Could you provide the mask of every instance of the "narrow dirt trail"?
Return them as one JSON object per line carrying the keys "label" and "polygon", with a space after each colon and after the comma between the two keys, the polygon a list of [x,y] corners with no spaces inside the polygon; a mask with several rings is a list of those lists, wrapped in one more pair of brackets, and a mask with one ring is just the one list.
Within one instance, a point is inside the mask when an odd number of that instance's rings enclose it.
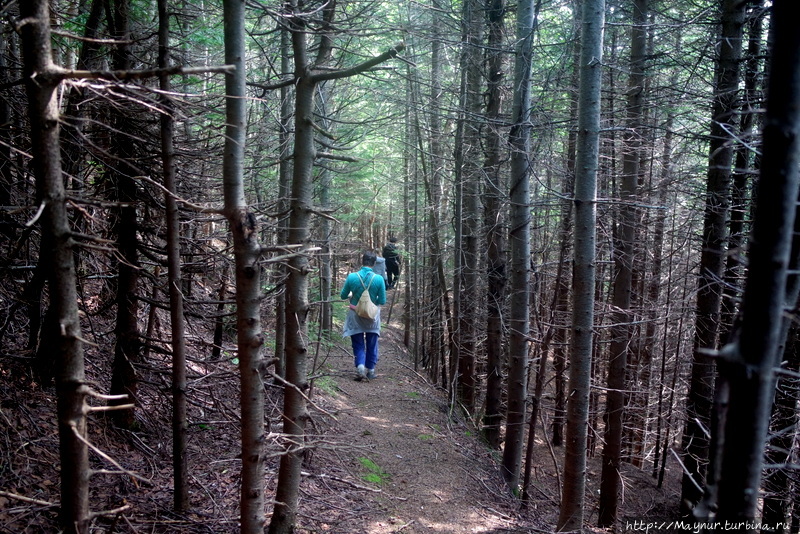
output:
{"label": "narrow dirt trail", "polygon": [[[358,510],[351,510],[351,517],[337,525],[337,531],[373,534],[402,533],[445,533],[532,532],[516,513],[517,502],[509,496],[489,451],[480,441],[470,426],[449,413],[445,395],[414,371],[412,363],[402,344],[400,325],[394,323],[382,329],[376,380],[356,381],[347,338],[337,342],[341,350],[334,350],[326,363],[336,385],[330,402],[338,417],[330,432],[347,445],[333,452],[351,479],[356,479],[365,489],[360,493]],[[400,316],[395,303],[394,315]]]}

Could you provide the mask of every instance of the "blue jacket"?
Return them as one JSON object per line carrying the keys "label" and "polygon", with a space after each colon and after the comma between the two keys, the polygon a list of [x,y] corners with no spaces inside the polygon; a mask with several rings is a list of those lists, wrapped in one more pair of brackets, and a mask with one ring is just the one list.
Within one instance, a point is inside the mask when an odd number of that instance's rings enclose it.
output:
{"label": "blue jacket", "polygon": [[[369,291],[370,297],[373,303],[380,306],[386,303],[386,291],[383,277],[375,274],[371,267],[362,266],[359,272],[351,273],[347,276],[341,292],[341,298],[346,299],[350,296],[350,304],[357,305],[365,286],[369,286]],[[363,279],[363,286],[361,281]]]}
{"label": "blue jacket", "polygon": [[386,268],[386,260],[381,256],[376,257],[376,262],[373,268],[374,272],[386,280],[387,279]]}

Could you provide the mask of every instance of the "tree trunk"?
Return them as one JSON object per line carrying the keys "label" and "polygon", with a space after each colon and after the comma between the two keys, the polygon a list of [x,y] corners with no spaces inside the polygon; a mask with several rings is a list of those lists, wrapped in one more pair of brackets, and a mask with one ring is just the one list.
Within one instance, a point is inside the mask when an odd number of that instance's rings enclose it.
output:
{"label": "tree trunk", "polygon": [[[655,227],[652,243],[652,263],[650,267],[650,277],[646,285],[646,299],[644,305],[647,312],[644,336],[642,341],[639,380],[635,387],[631,403],[635,411],[631,416],[633,442],[633,459],[637,462],[639,467],[643,467],[649,416],[651,411],[651,399],[656,398],[660,401],[660,396],[651,394],[651,381],[654,356],[657,345],[658,317],[663,310],[659,303],[661,294],[663,259],[664,238],[667,213],[664,209],[662,213],[656,213]],[[657,206],[666,206],[669,181],[669,166],[671,146],[671,135],[667,129],[662,158],[666,165],[658,187],[658,195],[655,200]],[[660,414],[656,414],[654,418],[660,425]],[[657,386],[663,388],[663,377]]]}
{"label": "tree trunk", "polygon": [[[694,343],[691,377],[686,409],[686,423],[683,436],[683,462],[685,469],[682,482],[681,513],[687,516],[703,496],[710,445],[708,435],[710,429],[714,387],[714,361],[705,351],[716,349],[719,335],[719,321],[722,293],[721,284],[727,240],[726,229],[735,125],[735,104],[739,80],[739,64],[745,3],[738,0],[724,0],[722,4],[722,28],[716,76],[716,87],[712,113],[710,152],[707,180],[707,191],[697,296]],[[708,513],[703,510],[698,510],[701,519]]]}
{"label": "tree trunk", "polygon": [[[28,348],[36,351],[36,371],[43,384],[49,384],[53,377],[53,359],[54,349],[53,340],[42,336],[42,293],[45,275],[41,273],[49,268],[45,265],[50,261],[47,251],[52,250],[48,244],[40,249],[39,264],[33,278],[23,294],[28,307],[29,317],[29,337]],[[84,107],[79,105],[84,101],[84,88],[77,84],[69,88],[65,112],[61,117],[62,123],[65,127],[60,133],[63,172],[71,184],[71,189],[80,189],[83,185],[76,177],[80,177],[83,160],[82,149],[83,141]],[[82,43],[77,65],[80,70],[90,68],[89,60],[96,52],[99,45],[95,41],[98,34],[103,12],[103,2],[97,0],[92,2],[86,22],[83,35],[86,39]],[[10,120],[0,119],[1,124],[10,124]],[[3,99],[3,107],[8,105],[7,99]],[[76,254],[76,261],[81,255]],[[10,201],[2,205],[10,205]],[[50,314],[48,310],[47,321]]]}
{"label": "tree trunk", "polygon": [[311,218],[314,210],[312,174],[316,153],[314,142],[314,99],[317,86],[324,81],[356,75],[396,55],[404,47],[400,45],[383,54],[345,70],[314,70],[328,61],[332,43],[325,33],[333,22],[334,4],[330,4],[324,9],[322,31],[319,37],[316,60],[310,61],[307,39],[308,28],[303,18],[301,9],[296,0],[288,0],[284,6],[287,10],[286,19],[291,36],[294,55],[295,117],[295,137],[288,240],[288,244],[299,246],[300,253],[294,255],[289,261],[289,272],[286,284],[286,324],[285,352],[286,358],[283,419],[283,433],[286,440],[284,453],[281,458],[273,514],[269,526],[269,534],[288,534],[294,530],[296,520],[305,436],[305,425],[308,418],[305,392],[308,388],[307,376],[308,338],[308,316],[310,309],[308,294],[309,257],[303,250],[309,248],[311,237]]}
{"label": "tree trunk", "polygon": [[[174,491],[173,500],[175,512],[185,512],[189,507],[187,452],[187,404],[186,395],[187,385],[185,329],[184,327],[180,248],[179,214],[176,198],[177,193],[176,178],[175,155],[173,144],[174,132],[173,105],[169,97],[165,96],[162,101],[166,112],[161,114],[161,146],[164,177],[166,216],[168,287],[170,306],[172,357],[172,385],[173,405],[172,409],[173,475]],[[159,30],[159,49],[158,60],[159,68],[164,69],[169,67],[169,42],[170,24],[167,0],[158,0]],[[171,84],[169,75],[162,73],[159,79],[159,87],[164,95],[171,94]]]}
{"label": "tree trunk", "polygon": [[[749,258],[749,268],[742,306],[742,319],[739,337],[724,350],[720,362],[720,373],[736,393],[730,396],[728,413],[725,422],[725,434],[720,476],[718,521],[753,522],[757,512],[763,455],[768,425],[769,413],[774,393],[774,370],[779,364],[779,349],[786,333],[782,326],[784,309],[795,304],[794,300],[786,303],[786,283],[800,178],[800,36],[793,22],[798,14],[797,5],[789,0],[780,0],[773,3],[774,36],[766,112],[763,131],[763,155]],[[739,531],[747,532],[744,525]]]}
{"label": "tree trunk", "polygon": [[[286,347],[286,378],[288,384],[284,389],[283,430],[286,439],[285,452],[281,459],[276,494],[276,502],[269,528],[269,534],[287,534],[293,531],[296,518],[303,455],[304,431],[308,415],[304,393],[307,388],[307,319],[309,311],[308,294],[308,255],[297,255],[289,262],[289,272],[286,285]],[[305,39],[303,33],[293,31],[297,83],[295,87],[295,138],[294,161],[288,240],[289,245],[309,246],[312,205],[312,174],[314,155],[313,105],[315,82],[310,72],[310,66],[305,60]]]}
{"label": "tree trunk", "polygon": [[[328,217],[323,217],[319,224],[320,228],[319,245],[321,249],[318,255],[320,266],[320,325],[324,336],[329,337],[333,326],[333,316],[332,289],[333,285],[331,236],[333,229],[332,221]],[[333,134],[332,128],[334,123],[328,119],[328,101],[331,91],[323,83],[318,90],[317,116],[321,130],[329,134]],[[323,211],[328,211],[331,206],[330,198],[332,183],[331,171],[324,166],[319,172],[317,178],[319,185],[319,204]]]}
{"label": "tree trunk", "polygon": [[264,341],[261,329],[260,310],[261,299],[258,233],[256,216],[247,209],[244,187],[244,153],[246,138],[246,82],[244,28],[245,4],[243,0],[225,0],[223,4],[225,35],[225,63],[236,67],[235,71],[226,74],[226,122],[223,167],[224,209],[232,237],[235,263],[237,350],[239,361],[240,383],[242,462],[242,475],[240,501],[241,534],[263,534],[265,522],[264,465],[264,389],[262,379],[262,346]]}
{"label": "tree trunk", "polygon": [[459,239],[456,261],[454,304],[457,308],[459,326],[457,332],[458,383],[459,399],[468,412],[474,412],[477,390],[476,354],[478,307],[477,285],[478,275],[479,219],[479,188],[481,170],[478,155],[481,144],[481,126],[480,121],[482,98],[481,84],[483,27],[483,9],[478,0],[466,0],[463,4],[462,27],[462,93],[461,97],[463,109],[456,136],[456,187],[461,190],[456,199],[460,206],[456,213],[457,239]]}
{"label": "tree trunk", "polygon": [[[85,162],[84,133],[86,101],[86,89],[79,85],[70,87],[66,104],[64,116],[64,122],[65,128],[62,134],[62,151],[64,172],[71,179],[80,177]],[[105,4],[102,0],[92,0],[83,35],[85,39],[81,44],[81,48],[76,67],[80,69],[88,70],[96,66],[100,46],[98,38],[100,34],[101,25]],[[77,188],[84,186],[79,182],[72,185]]]}
{"label": "tree trunk", "polygon": [[[443,255],[439,232],[438,204],[434,201],[432,184],[428,178],[427,173],[423,171],[427,199],[430,231],[429,240],[432,276],[431,293],[432,308],[431,337],[438,348],[434,349],[440,354],[436,359],[441,365],[441,377],[442,386],[450,392],[452,381],[447,379],[449,375],[452,380],[452,364],[448,372],[446,355],[448,347],[451,357],[456,353],[454,337],[454,321],[448,288],[446,281]],[[445,329],[442,325],[446,325],[447,343],[444,343]]]}
{"label": "tree trunk", "polygon": [[[279,157],[278,208],[280,215],[278,223],[277,241],[279,245],[288,244],[288,217],[292,174],[290,132],[291,128],[292,108],[290,96],[290,88],[288,86],[280,88],[281,107],[279,141],[280,150]],[[286,295],[285,282],[288,275],[286,265],[280,264],[276,270],[279,285],[284,287],[278,292],[276,301],[275,354],[277,361],[275,372],[280,377],[285,377],[286,301]],[[280,26],[281,38],[281,72],[287,75],[290,70],[291,38],[288,30]]]}
{"label": "tree trunk", "polygon": [[[0,148],[0,205],[7,206],[12,205],[12,191],[15,180],[15,172],[12,163],[12,152],[10,144],[4,143]],[[8,141],[12,139],[12,108],[7,98],[1,98],[0,103],[0,137]],[[4,210],[0,215],[0,231],[9,247],[4,252],[4,257],[9,257],[11,250],[10,246],[16,235],[16,223]],[[10,70],[7,62],[8,44],[7,39],[0,39],[0,84],[6,85],[10,82]]]}
{"label": "tree trunk", "polygon": [[614,264],[611,337],[606,396],[605,429],[600,491],[598,526],[602,528],[613,526],[616,521],[619,496],[620,478],[619,470],[622,444],[627,366],[630,348],[633,344],[631,323],[633,319],[631,304],[636,232],[638,212],[635,204],[638,195],[639,167],[641,156],[641,136],[646,60],[648,0],[634,0],[632,16],[630,70],[627,92],[626,121],[624,138],[623,166],[620,187],[619,223],[616,229]]}
{"label": "tree trunk", "polygon": [[[135,129],[128,110],[118,108],[113,117],[112,152],[115,157],[108,173],[113,199],[120,204],[113,223],[113,231],[116,236],[116,248],[119,255],[116,295],[117,313],[116,311],[114,356],[110,391],[112,395],[128,395],[132,399],[136,399],[138,386],[138,375],[134,365],[141,362],[142,344],[138,327],[138,305],[137,290],[140,270],[138,256],[138,223],[137,210],[138,192],[133,177],[142,173],[130,163],[136,159],[135,147],[132,141]],[[113,67],[124,72],[131,68],[132,58],[130,48],[130,0],[120,0],[113,3],[114,10],[109,21],[113,34],[119,41],[113,52]],[[134,408],[112,411],[112,418],[118,426],[131,430],[135,424]],[[127,400],[121,399],[110,404],[128,404]]]}
{"label": "tree trunk", "polygon": [[[659,466],[662,456],[662,450],[665,454],[669,446],[668,438],[669,434],[669,418],[664,418],[665,401],[664,397],[668,355],[669,325],[672,306],[671,292],[667,288],[665,303],[663,309],[658,312],[654,311],[651,320],[655,321],[659,312],[664,316],[661,350],[660,377],[657,394],[656,423],[655,436],[656,440],[652,475],[654,479],[659,477]],[[665,132],[662,149],[661,163],[662,167],[660,184],[661,192],[665,195],[672,179],[674,160],[673,156],[675,112],[670,110],[667,115],[664,125]],[[660,277],[656,278],[656,269],[660,274],[663,250],[659,249],[658,261],[654,258],[652,271],[651,292],[648,298],[651,306],[655,307],[658,299],[655,295],[659,292],[661,282]],[[673,213],[671,225],[669,250],[674,250],[676,236],[675,232],[676,218]],[[670,260],[668,264],[668,269],[665,287],[673,288],[673,271],[674,261]],[[682,47],[682,34],[678,32],[674,47],[675,53],[680,54]],[[662,241],[669,209],[663,218],[658,220],[662,235]],[[670,79],[673,85],[677,80],[677,70],[673,69]],[[672,404],[671,400],[667,406],[667,410],[671,416]],[[673,202],[671,210],[678,210],[677,202]],[[666,429],[666,434],[662,441],[663,430]],[[676,357],[675,370],[679,367]],[[666,207],[667,200],[665,196],[663,203]],[[675,393],[670,389],[670,396]],[[648,333],[647,340],[652,337]],[[648,349],[653,352],[655,348]]]}
{"label": "tree trunk", "polygon": [[[553,357],[555,398],[554,403],[554,413],[552,425],[552,442],[554,447],[563,446],[563,436],[566,413],[565,378],[567,344],[570,325],[570,302],[569,283],[572,273],[572,245],[571,238],[573,210],[572,203],[563,200],[561,210],[561,226],[558,233],[561,246],[559,254],[559,265],[555,285],[553,320],[555,329],[553,335]],[[578,90],[580,70],[579,66],[580,46],[579,39],[575,39],[572,48],[572,69],[570,89],[570,128],[567,136],[566,173],[562,195],[566,198],[573,198],[576,169],[577,131],[576,123],[578,116]],[[577,28],[581,14],[575,13],[574,18],[577,36],[581,35]]]}
{"label": "tree trunk", "polygon": [[[429,173],[425,157],[421,158],[423,180],[425,189],[428,233],[427,238],[430,253],[425,255],[428,259],[431,283],[430,288],[430,334],[429,338],[432,378],[435,383],[437,375],[441,380],[442,387],[451,392],[452,383],[448,379],[448,369],[445,349],[449,348],[451,356],[457,354],[454,332],[454,321],[449,293],[447,288],[443,255],[439,232],[440,225],[438,211],[441,200],[438,192],[442,171],[440,162],[445,158],[436,158],[434,150],[440,150],[442,145],[435,145],[432,140],[431,149],[432,155],[432,167]],[[421,154],[426,153],[418,114],[414,113],[414,127],[415,135]],[[442,323],[446,324],[448,343],[443,343],[445,332]],[[412,89],[412,95],[417,95],[418,89]],[[437,138],[434,131],[432,137]]]}
{"label": "tree trunk", "polygon": [[225,302],[228,292],[229,265],[228,261],[224,261],[222,271],[219,278],[220,282],[220,286],[217,292],[218,302],[216,308],[216,314],[214,318],[214,328],[211,357],[212,361],[220,360],[223,352],[224,325],[225,309]]}
{"label": "tree trunk", "polygon": [[[659,417],[664,417],[664,425],[666,430],[660,460],[661,466],[657,474],[658,481],[657,487],[662,489],[665,476],[667,456],[670,449],[670,435],[672,427],[672,418],[675,405],[676,384],[681,366],[679,357],[682,353],[683,339],[682,333],[686,314],[680,313],[676,331],[678,332],[676,345],[673,352],[676,356],[674,360],[668,398],[665,402],[667,413],[663,415],[663,403],[659,399]],[[668,349],[667,337],[665,335],[662,347],[662,382],[664,382]],[[668,330],[670,311],[672,307],[672,298],[668,295],[666,301],[666,317],[663,329]],[[686,302],[686,297],[689,292],[688,278],[683,281],[682,293],[679,303]],[[677,213],[672,216],[672,243],[674,246],[674,238]],[[692,255],[687,253],[685,257],[685,272],[689,272],[689,267]],[[670,287],[673,280],[672,261],[670,265],[667,282]],[[652,476],[656,476],[655,469]],[[659,392],[663,395],[663,389]],[[677,201],[677,191],[675,197]],[[677,202],[673,205],[678,206]]]}
{"label": "tree trunk", "polygon": [[[404,287],[403,340],[404,346],[412,351],[415,372],[419,366],[419,345],[418,341],[419,329],[419,307],[416,296],[419,288],[416,276],[418,261],[417,249],[419,240],[417,234],[417,226],[413,221],[411,213],[417,214],[417,182],[414,178],[415,174],[412,170],[416,168],[416,159],[413,155],[415,144],[411,116],[413,112],[410,108],[412,89],[412,83],[409,75],[404,86],[405,100],[407,104],[404,109],[403,132],[404,141],[403,156],[403,206],[407,207],[403,212],[404,236],[413,244],[405,268],[407,282]],[[415,338],[415,343],[411,342],[412,328]]]}
{"label": "tree trunk", "polygon": [[800,372],[800,329],[796,320],[796,311],[800,302],[800,242],[800,219],[795,212],[794,229],[791,257],[788,272],[785,304],[788,309],[794,302],[794,313],[790,316],[783,316],[781,337],[784,343],[781,367],[787,370],[786,374],[778,378],[770,427],[771,437],[765,456],[769,467],[765,468],[763,512],[762,522],[765,526],[761,532],[785,532],[787,523],[791,518],[791,527],[789,532],[796,532],[798,514],[797,489],[798,485],[792,464],[796,463],[797,453],[796,442],[800,417],[796,409],[800,394],[800,381],[796,373]]}
{"label": "tree trunk", "polygon": [[[772,422],[770,428],[771,437],[766,454],[766,460],[769,467],[765,469],[763,510],[762,523],[771,527],[762,529],[762,533],[767,532],[785,532],[785,528],[777,526],[786,522],[793,503],[797,497],[792,495],[792,461],[797,450],[793,451],[800,421],[796,408],[800,395],[800,380],[796,377],[788,374],[778,379],[773,410]],[[790,373],[800,373],[800,328],[795,321],[791,321],[784,351],[785,369]],[[796,217],[795,228],[800,219]]]}
{"label": "tree trunk", "polygon": [[50,244],[50,265],[47,270],[50,287],[51,310],[55,319],[53,329],[45,334],[55,341],[57,404],[60,449],[61,489],[60,522],[66,534],[88,534],[90,518],[89,513],[89,476],[88,449],[86,443],[86,412],[85,398],[88,392],[85,376],[74,262],[74,243],[68,219],[60,156],[59,121],[56,90],[60,79],[55,75],[51,55],[49,4],[46,0],[30,0],[20,4],[20,16],[26,23],[21,28],[23,55],[23,72],[28,96],[32,151],[37,157],[32,160],[38,199],[43,205],[42,220],[43,241]]}
{"label": "tree trunk", "polygon": [[725,342],[731,336],[738,311],[744,275],[745,266],[742,260],[747,242],[747,221],[751,204],[748,199],[748,191],[754,164],[758,156],[753,157],[753,141],[757,115],[755,111],[763,106],[759,93],[759,85],[762,79],[763,72],[761,68],[764,12],[760,1],[749,10],[747,18],[748,38],[748,48],[745,64],[743,101],[739,129],[739,135],[743,142],[736,147],[734,168],[732,179],[728,251],[724,272],[725,283],[721,307],[721,323]]}
{"label": "tree trunk", "polygon": [[605,0],[586,0],[582,5],[582,20],[580,66],[578,133],[575,185],[575,215],[573,281],[573,327],[570,359],[569,388],[570,393],[567,406],[564,480],[557,529],[561,531],[579,531],[583,528],[586,475],[586,447],[594,320],[596,213],[597,176],[599,153],[602,48],[605,11]]}
{"label": "tree trunk", "polygon": [[487,0],[488,32],[488,70],[489,76],[486,109],[487,120],[489,125],[486,133],[484,166],[485,182],[483,197],[484,201],[484,221],[486,248],[486,261],[488,273],[486,339],[485,344],[487,368],[485,412],[483,419],[483,435],[489,446],[496,450],[501,446],[500,429],[502,420],[503,352],[504,341],[503,328],[503,315],[506,279],[505,238],[505,221],[503,206],[506,186],[500,173],[501,141],[500,131],[501,85],[503,78],[503,61],[505,54],[502,50],[504,31],[505,0]]}
{"label": "tree trunk", "polygon": [[[434,9],[433,33],[431,48],[430,137],[430,157],[421,156],[422,172],[427,203],[427,241],[430,252],[427,256],[431,282],[430,289],[430,330],[428,355],[431,359],[430,371],[433,382],[439,381],[450,393],[453,385],[451,373],[455,366],[458,353],[456,345],[453,312],[456,307],[456,294],[452,307],[445,277],[443,250],[440,241],[440,222],[438,211],[442,201],[440,192],[445,176],[445,164],[447,157],[442,136],[442,66],[443,46],[441,34],[441,0],[434,0]],[[414,113],[414,124],[416,139],[422,155],[428,153],[423,146],[425,137],[422,133],[418,114]],[[447,354],[448,348],[453,361],[448,365]],[[419,91],[419,83],[413,90],[415,96]],[[415,102],[421,102],[421,96],[415,97]]]}
{"label": "tree trunk", "polygon": [[511,252],[510,271],[510,289],[512,293],[509,317],[509,360],[507,390],[506,437],[503,452],[501,473],[512,491],[518,490],[525,432],[526,405],[528,380],[528,360],[530,293],[529,284],[530,258],[530,163],[529,159],[531,87],[530,77],[532,64],[534,29],[537,11],[532,0],[521,0],[517,7],[516,37],[517,41],[514,71],[514,95],[509,142],[511,149],[509,239]]}

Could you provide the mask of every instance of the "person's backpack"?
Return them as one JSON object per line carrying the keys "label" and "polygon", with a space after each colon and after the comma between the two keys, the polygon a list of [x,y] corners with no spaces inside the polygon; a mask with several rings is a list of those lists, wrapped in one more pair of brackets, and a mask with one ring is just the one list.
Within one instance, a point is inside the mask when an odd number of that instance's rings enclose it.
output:
{"label": "person's backpack", "polygon": [[372,301],[369,294],[369,288],[375,276],[374,272],[369,280],[369,284],[365,285],[363,279],[358,275],[357,275],[364,289],[355,308],[356,314],[362,318],[375,319],[378,312],[378,308]]}

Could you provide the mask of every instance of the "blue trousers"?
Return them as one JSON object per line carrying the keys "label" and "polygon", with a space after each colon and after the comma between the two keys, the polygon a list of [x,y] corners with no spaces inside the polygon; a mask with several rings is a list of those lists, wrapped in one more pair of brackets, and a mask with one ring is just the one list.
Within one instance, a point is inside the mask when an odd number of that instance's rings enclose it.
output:
{"label": "blue trousers", "polygon": [[368,369],[374,369],[378,361],[378,344],[379,334],[375,333],[359,333],[351,336],[354,358],[354,366],[364,365]]}

